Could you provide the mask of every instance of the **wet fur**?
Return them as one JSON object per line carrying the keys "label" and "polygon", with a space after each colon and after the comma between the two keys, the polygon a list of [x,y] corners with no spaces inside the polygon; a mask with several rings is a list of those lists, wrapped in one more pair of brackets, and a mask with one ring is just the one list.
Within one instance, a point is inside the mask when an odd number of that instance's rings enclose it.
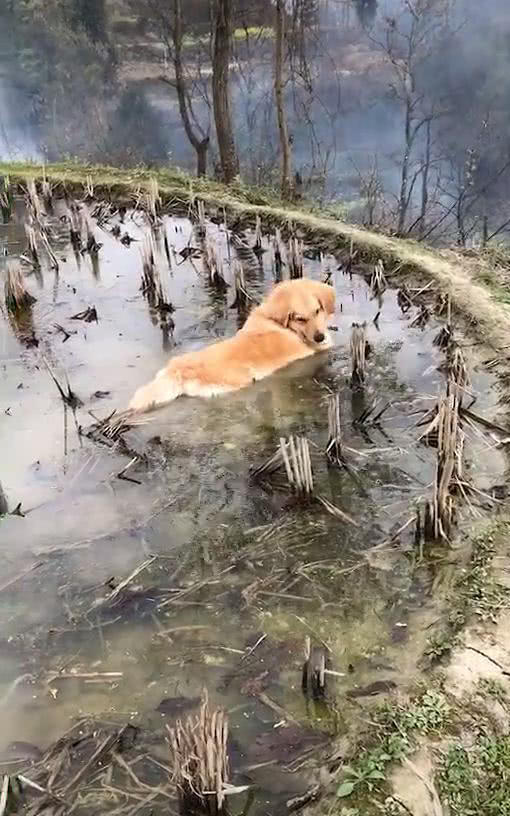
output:
{"label": "wet fur", "polygon": [[[268,376],[292,362],[332,347],[327,328],[327,319],[335,311],[335,292],[332,286],[306,279],[278,283],[263,303],[252,311],[242,329],[233,337],[213,344],[207,347],[172,358],[151,382],[137,390],[129,405],[130,410],[144,412],[165,404],[181,395],[207,397],[237,390]],[[316,342],[320,334],[324,335],[323,342]]]}

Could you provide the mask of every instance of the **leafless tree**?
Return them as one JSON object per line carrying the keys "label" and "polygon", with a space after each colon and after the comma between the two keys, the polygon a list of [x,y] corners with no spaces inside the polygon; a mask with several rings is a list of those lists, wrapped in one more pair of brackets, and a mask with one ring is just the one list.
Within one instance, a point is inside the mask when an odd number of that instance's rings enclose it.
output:
{"label": "leafless tree", "polygon": [[360,198],[364,201],[365,209],[364,224],[370,227],[374,226],[376,222],[376,214],[383,197],[383,187],[379,171],[377,156],[374,156],[369,167],[366,171],[360,170],[353,161],[352,163],[359,178],[359,186]]}
{"label": "leafless tree", "polygon": [[230,184],[238,176],[240,171],[232,121],[229,81],[230,63],[232,52],[232,0],[214,0],[214,15],[213,19],[214,33],[212,63],[213,74],[212,81],[214,115],[221,168],[224,182]]}
{"label": "leafless tree", "polygon": [[156,0],[131,0],[131,5],[151,26],[164,45],[171,69],[160,76],[161,80],[175,89],[182,123],[187,137],[196,154],[197,176],[204,176],[207,171],[207,157],[210,141],[210,124],[201,125],[195,110],[196,100],[200,95],[208,103],[206,86],[198,87],[199,72],[197,55],[195,55],[191,78],[186,69],[183,58],[183,46],[184,38],[189,29],[183,10],[183,0],[172,0],[167,5]]}
{"label": "leafless tree", "polygon": [[274,72],[274,87],[281,152],[281,194],[283,199],[291,199],[293,192],[292,167],[292,154],[285,107],[284,92],[284,79],[283,75],[285,39],[285,19],[286,13],[284,0],[275,0],[275,49]]}
{"label": "leafless tree", "polygon": [[[392,77],[390,85],[392,96],[402,104],[404,119],[404,145],[400,165],[400,185],[398,199],[396,232],[400,235],[404,234],[408,212],[416,182],[420,174],[420,168],[413,174],[414,162],[413,152],[423,127],[429,129],[432,121],[444,113],[437,108],[433,108],[419,83],[419,78],[424,64],[431,52],[435,40],[444,25],[450,0],[403,0],[402,6],[404,14],[386,19],[382,39],[370,38],[384,55],[391,69]],[[427,189],[428,179],[422,175],[422,207],[423,205],[423,191]],[[426,167],[430,167],[430,158]],[[425,194],[425,206],[428,201]]]}

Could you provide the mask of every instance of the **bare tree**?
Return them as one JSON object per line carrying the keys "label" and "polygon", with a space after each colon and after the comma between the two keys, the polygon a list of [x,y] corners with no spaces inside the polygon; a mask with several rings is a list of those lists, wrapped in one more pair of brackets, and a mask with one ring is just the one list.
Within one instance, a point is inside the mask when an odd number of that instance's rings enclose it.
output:
{"label": "bare tree", "polygon": [[386,18],[382,40],[370,39],[383,53],[391,68],[393,77],[390,86],[393,97],[400,102],[403,108],[404,128],[404,143],[400,169],[400,184],[398,196],[397,219],[396,232],[400,235],[404,234],[409,207],[416,182],[420,174],[420,168],[413,173],[414,160],[413,152],[422,128],[429,125],[436,118],[442,115],[441,111],[432,109],[419,82],[424,63],[430,55],[435,38],[443,26],[448,6],[448,0],[402,0],[407,15]]}
{"label": "bare tree", "polygon": [[376,213],[383,198],[384,191],[378,165],[377,154],[372,159],[370,166],[364,171],[360,170],[353,160],[351,160],[359,179],[359,188],[360,198],[365,202],[365,213],[363,221],[364,225],[371,227],[376,223]]}
{"label": "bare tree", "polygon": [[209,122],[204,127],[199,121],[195,108],[198,91],[207,104],[207,90],[202,87],[199,90],[197,81],[198,65],[193,66],[193,80],[186,70],[183,58],[183,42],[188,28],[183,12],[183,0],[173,0],[167,5],[155,0],[131,0],[132,7],[145,21],[149,23],[165,47],[171,66],[171,70],[160,76],[161,80],[175,89],[181,119],[187,137],[196,154],[196,167],[198,176],[204,176],[207,171],[207,158],[210,141]]}
{"label": "bare tree", "polygon": [[285,33],[285,0],[276,0],[275,7],[275,53],[274,76],[274,86],[278,126],[281,150],[281,194],[283,199],[291,199],[293,193],[292,170],[292,154],[285,108],[283,71],[284,61]]}
{"label": "bare tree", "polygon": [[239,174],[239,161],[236,148],[232,120],[229,83],[230,63],[232,48],[232,0],[215,0],[213,55],[212,56],[212,79],[213,105],[217,139],[221,168],[224,182],[230,184]]}
{"label": "bare tree", "polygon": [[431,162],[431,118],[426,121],[425,142],[425,151],[422,165],[421,178],[421,203],[420,214],[418,223],[420,236],[424,234],[429,198],[429,178]]}

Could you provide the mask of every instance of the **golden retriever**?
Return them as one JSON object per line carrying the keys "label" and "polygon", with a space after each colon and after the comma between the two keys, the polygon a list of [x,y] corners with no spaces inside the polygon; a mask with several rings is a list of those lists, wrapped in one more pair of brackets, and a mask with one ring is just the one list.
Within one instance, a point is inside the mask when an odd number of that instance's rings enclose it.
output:
{"label": "golden retriever", "polygon": [[172,358],[151,382],[137,390],[128,408],[136,412],[143,412],[168,403],[181,395],[208,397],[240,389],[277,371],[290,363],[330,348],[331,342],[327,327],[328,317],[335,311],[335,291],[332,286],[307,279],[298,279],[277,284],[263,303],[252,311],[242,329],[233,337],[213,344],[205,348]]}

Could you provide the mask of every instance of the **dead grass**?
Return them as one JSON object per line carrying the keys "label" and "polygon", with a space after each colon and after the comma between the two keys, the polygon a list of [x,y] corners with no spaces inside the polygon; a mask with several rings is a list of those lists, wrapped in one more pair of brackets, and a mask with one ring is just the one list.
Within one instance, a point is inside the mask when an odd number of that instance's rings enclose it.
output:
{"label": "dead grass", "polygon": [[[351,247],[358,249],[360,259],[372,263],[383,261],[389,283],[397,283],[402,276],[410,274],[421,280],[433,280],[440,292],[451,295],[453,309],[472,324],[480,338],[497,349],[510,343],[510,312],[506,306],[506,292],[493,266],[494,253],[458,253],[431,249],[414,241],[394,238],[333,219],[314,209],[313,205],[305,202],[299,207],[281,202],[274,191],[248,187],[240,183],[227,187],[213,180],[192,178],[178,169],[167,168],[154,170],[141,167],[121,169],[112,167],[75,164],[67,162],[50,165],[45,168],[46,178],[53,186],[65,185],[68,190],[82,190],[92,182],[96,195],[129,201],[138,192],[148,193],[156,178],[163,207],[182,204],[187,207],[198,195],[207,206],[226,211],[228,218],[238,219],[255,226],[257,215],[267,227],[288,231],[291,227],[305,238],[313,234],[315,244],[328,251],[335,252]],[[2,163],[0,167],[0,175],[8,175],[12,181],[26,184],[29,179],[43,179],[42,166],[30,163]],[[491,286],[493,272],[497,289]]]}

